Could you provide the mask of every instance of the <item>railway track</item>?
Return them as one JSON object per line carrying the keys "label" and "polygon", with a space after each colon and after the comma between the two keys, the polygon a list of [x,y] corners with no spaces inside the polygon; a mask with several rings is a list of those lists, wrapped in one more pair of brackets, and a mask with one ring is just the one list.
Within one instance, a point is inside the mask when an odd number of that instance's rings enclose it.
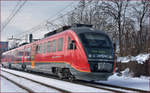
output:
{"label": "railway track", "polygon": [[104,88],[111,90],[109,91],[120,92],[138,92],[142,93],[145,92],[149,92],[149,91],[137,89],[124,87],[113,85],[103,83],[99,83],[95,82],[85,81],[80,80],[75,83],[87,85],[88,86],[97,88],[101,88],[106,89]]}
{"label": "railway track", "polygon": [[[49,88],[47,89],[51,90],[53,89],[57,91],[50,91],[53,92],[61,92],[70,93],[70,91],[65,90],[52,86],[39,82],[25,77],[18,75],[15,74],[7,71],[1,70],[1,76],[6,79],[15,84],[21,88],[25,90],[30,93],[38,92],[36,89],[36,91],[31,87],[26,86],[22,84],[19,84],[21,83],[14,80],[13,81],[11,77],[8,78],[7,76],[3,75],[3,72],[10,74],[16,77],[17,79],[17,77],[21,78],[25,80],[27,80],[33,83],[37,83],[36,84],[41,86],[44,87]],[[42,90],[41,92],[43,92]],[[9,76],[10,76],[10,75],[9,74]]]}
{"label": "railway track", "polygon": [[7,80],[16,85],[20,88],[24,90],[29,93],[32,93],[35,92],[30,89],[20,84],[19,83],[12,80],[3,75],[0,75],[1,77]]}
{"label": "railway track", "polygon": [[[78,84],[91,87],[104,90],[114,92],[148,92],[148,91],[136,89],[124,87],[112,85],[101,83],[86,81],[81,80],[77,80],[73,82],[70,83]],[[59,80],[61,80],[56,77],[47,75],[46,75],[39,73],[31,73],[33,74],[43,76],[41,77],[51,78]],[[71,81],[65,80],[62,81],[70,82]],[[67,92],[69,91],[64,91]],[[10,73],[9,71],[8,73]],[[26,71],[25,73],[27,73]]]}
{"label": "railway track", "polygon": [[[5,68],[5,70],[1,69],[2,74],[1,72],[2,76],[3,74],[3,72],[10,74],[14,76],[26,79],[34,82],[42,85],[47,87],[51,87],[50,88],[58,90],[60,92],[64,92],[62,93],[66,92],[64,93],[77,92],[75,91],[79,92],[77,91],[81,92],[89,92],[87,91],[96,92],[112,92],[110,91],[106,90],[108,91],[99,88],[95,88],[83,85],[75,84],[73,83],[70,85],[69,86],[70,87],[65,87],[68,89],[63,89],[63,86],[65,86],[70,83],[72,82],[68,82],[67,81],[66,85],[64,84],[64,85],[61,85],[61,89],[60,86],[58,86],[56,88],[55,84],[54,86],[49,86],[50,82],[49,84],[46,84],[39,81],[41,80],[36,79],[38,80],[26,78],[29,76],[25,76],[22,74],[22,76],[21,77],[19,73],[19,75],[15,73],[16,71],[14,73],[13,70],[9,71],[8,72]],[[60,85],[58,81],[57,83],[58,80],[55,82],[59,85]],[[59,81],[64,82],[66,81],[59,80]],[[76,89],[72,90],[71,89],[73,88],[72,87]],[[43,76],[41,77],[46,78],[48,77],[43,77]],[[22,73],[22,72],[18,71],[18,72]],[[35,92],[33,89],[31,90]],[[25,73],[28,74],[30,73]],[[42,76],[37,76],[40,77]],[[82,88],[79,87],[81,86]],[[83,87],[83,91],[82,89]],[[81,89],[81,91],[79,90]],[[41,92],[43,92],[42,90]],[[71,86],[72,85],[74,86]]]}
{"label": "railway track", "polygon": [[[77,80],[73,82],[72,83],[84,85],[91,87],[102,89],[107,90],[114,92],[149,92],[149,91],[137,89],[125,87],[113,85],[102,83],[98,82],[94,82],[81,80]],[[39,74],[44,77],[51,78],[59,80],[61,80],[57,78],[59,77],[52,76],[51,74],[51,76],[48,74],[38,73],[34,73],[33,71],[33,74],[39,75]],[[63,81],[69,82],[71,81],[65,80]]]}

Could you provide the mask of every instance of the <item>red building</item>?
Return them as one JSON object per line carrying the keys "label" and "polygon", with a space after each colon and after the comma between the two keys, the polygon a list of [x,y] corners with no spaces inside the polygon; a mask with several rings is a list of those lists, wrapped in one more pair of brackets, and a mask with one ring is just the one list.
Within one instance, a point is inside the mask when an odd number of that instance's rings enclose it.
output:
{"label": "red building", "polygon": [[4,52],[8,50],[8,42],[0,42],[0,62],[1,60],[1,54]]}

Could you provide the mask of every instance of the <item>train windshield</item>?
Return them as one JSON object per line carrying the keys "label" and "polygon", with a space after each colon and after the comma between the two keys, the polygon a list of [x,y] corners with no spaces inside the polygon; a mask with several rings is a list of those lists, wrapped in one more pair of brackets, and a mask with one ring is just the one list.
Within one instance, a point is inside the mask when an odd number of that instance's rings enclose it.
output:
{"label": "train windshield", "polygon": [[110,55],[114,54],[112,53],[113,51],[112,44],[109,38],[108,37],[108,36],[102,34],[96,33],[81,33],[79,36],[81,40],[86,53],[89,57],[90,54],[92,57],[93,53],[95,57],[101,57],[103,55]]}

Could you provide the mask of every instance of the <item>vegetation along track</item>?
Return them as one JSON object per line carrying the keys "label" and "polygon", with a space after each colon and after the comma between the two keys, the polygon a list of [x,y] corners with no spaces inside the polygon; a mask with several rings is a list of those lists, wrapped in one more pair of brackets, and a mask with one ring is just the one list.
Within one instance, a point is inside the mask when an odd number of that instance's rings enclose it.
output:
{"label": "vegetation along track", "polygon": [[[70,83],[73,83],[78,84],[91,87],[101,89],[110,91],[115,92],[148,92],[148,91],[137,89],[130,88],[124,87],[113,85],[101,83],[95,82],[86,81],[80,80],[76,80]],[[51,76],[48,74],[39,73],[35,72],[30,73],[32,74],[39,75],[43,77],[56,79],[59,80],[61,80],[56,77],[51,75]],[[62,81],[71,82],[65,79]],[[8,73],[10,73],[9,71]],[[27,73],[26,71],[25,73]]]}

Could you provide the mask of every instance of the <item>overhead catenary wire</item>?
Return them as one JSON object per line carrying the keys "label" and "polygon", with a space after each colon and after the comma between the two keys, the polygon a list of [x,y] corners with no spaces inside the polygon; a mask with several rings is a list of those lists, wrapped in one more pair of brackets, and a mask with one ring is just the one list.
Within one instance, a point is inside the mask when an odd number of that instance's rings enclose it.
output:
{"label": "overhead catenary wire", "polygon": [[[27,0],[23,1],[23,3],[20,2],[20,3],[17,4],[10,15],[6,20],[5,22],[4,25],[2,25],[1,31],[4,31],[5,28],[7,27],[8,24],[11,22],[11,21],[25,4],[27,2]],[[17,8],[17,6],[19,7]],[[20,6],[19,5],[20,4]],[[17,8],[17,9],[16,8]],[[15,11],[16,10],[16,11]]]}
{"label": "overhead catenary wire", "polygon": [[[38,31],[43,27],[46,26],[45,23],[45,22],[49,23],[50,21],[47,21],[54,18],[62,12],[69,7],[73,5],[73,1],[72,3],[70,3],[66,6],[60,10],[55,14],[51,17],[48,18],[36,26],[31,28],[31,29],[25,31],[14,35],[16,36],[21,35],[19,37],[25,36],[24,34],[23,36],[23,32],[25,34],[26,33],[33,32],[31,33]],[[51,25],[56,25],[59,26],[56,24],[54,24],[51,22]]]}
{"label": "overhead catenary wire", "polygon": [[[53,24],[55,23],[52,23],[53,21],[54,22],[61,18],[74,12],[74,11],[80,9],[76,7],[77,8],[75,8],[72,10],[64,14],[62,14],[62,15],[55,18],[56,15],[60,14],[60,12],[56,13],[54,17],[50,17],[46,20],[43,22],[50,22]],[[22,35],[17,38],[21,37],[21,38],[26,35],[22,34],[24,33],[26,33],[33,32],[31,33],[38,31],[40,31],[38,30],[45,26],[46,25],[42,25],[43,23],[42,21],[42,23],[30,29],[16,35],[20,35],[20,34]],[[89,6],[90,4],[91,6],[91,2],[90,1],[86,3],[85,2],[85,7]],[[61,13],[63,10],[62,8]],[[69,5],[70,5],[70,4],[69,3]],[[67,7],[66,6],[66,8],[67,8]],[[53,20],[53,18],[54,18],[54,19]],[[51,20],[50,21],[50,19],[51,19]],[[55,24],[55,25],[56,25],[57,24]]]}
{"label": "overhead catenary wire", "polygon": [[18,1],[17,3],[8,17],[7,17],[5,22],[6,22],[10,19],[12,15],[20,4],[21,4],[21,1]]}

